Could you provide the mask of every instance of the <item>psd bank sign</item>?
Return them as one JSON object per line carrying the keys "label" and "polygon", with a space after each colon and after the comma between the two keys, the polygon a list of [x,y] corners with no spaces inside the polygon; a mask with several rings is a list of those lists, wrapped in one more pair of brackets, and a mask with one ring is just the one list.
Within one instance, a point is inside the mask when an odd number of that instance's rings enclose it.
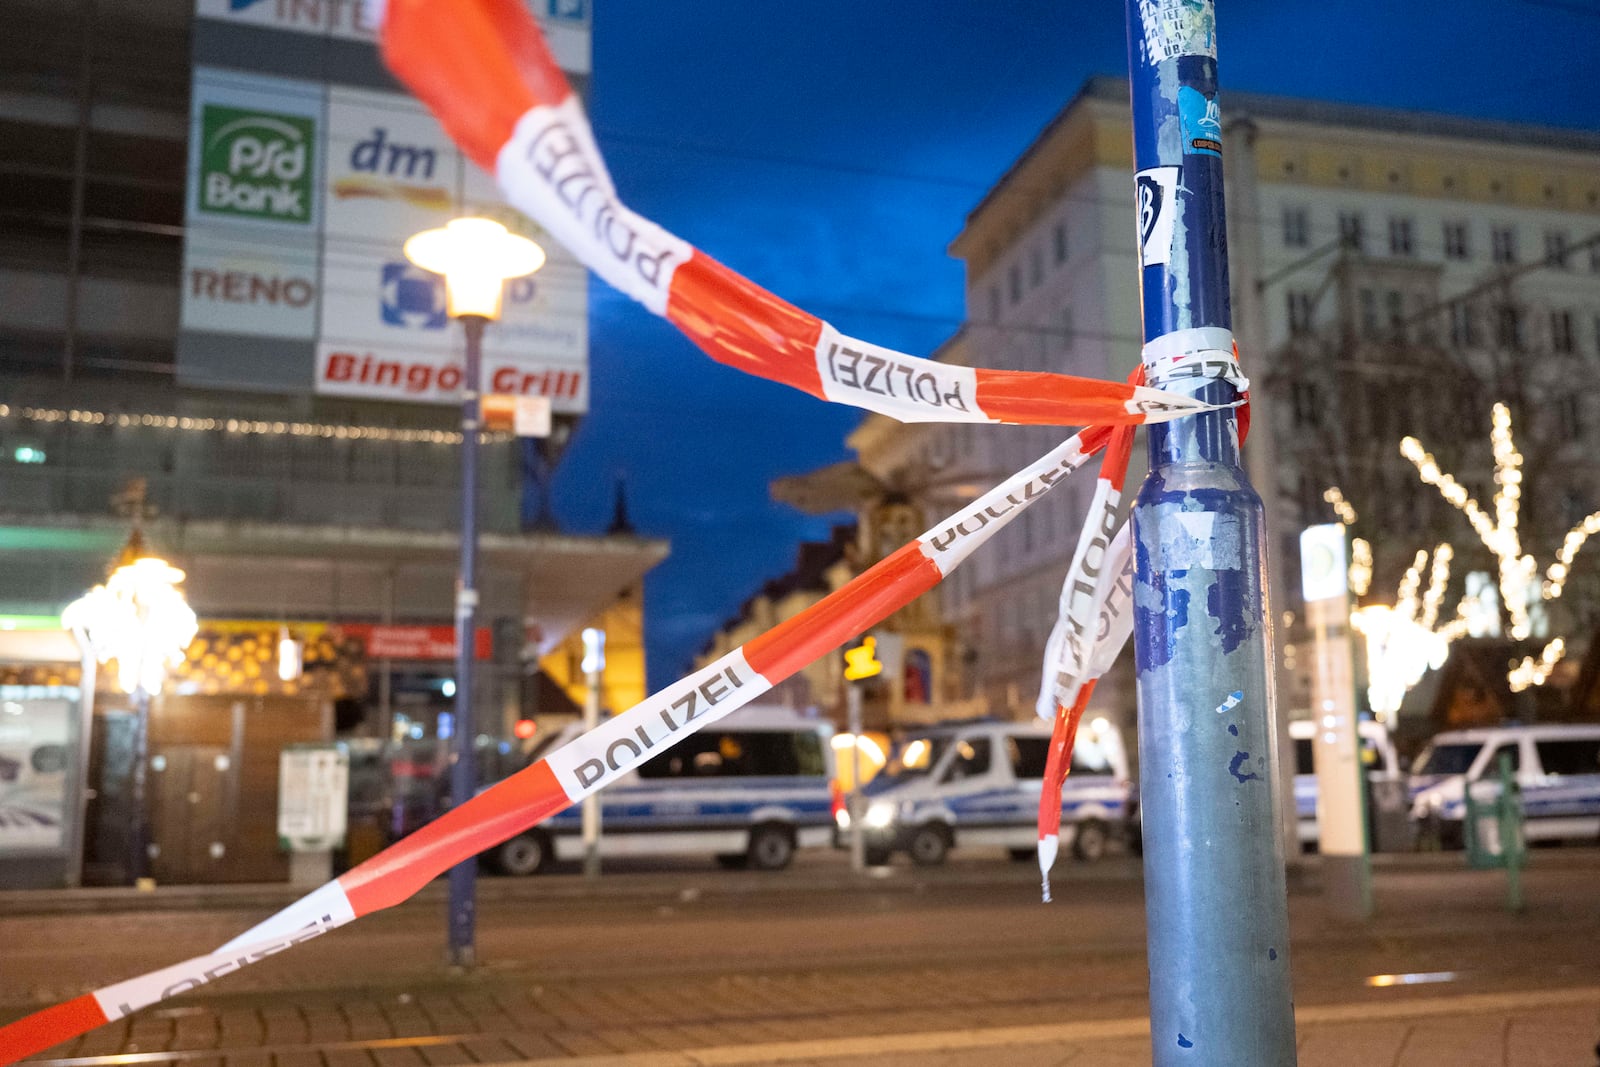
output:
{"label": "psd bank sign", "polygon": [[316,123],[310,118],[206,103],[202,112],[196,209],[205,214],[309,225],[313,216],[314,165]]}

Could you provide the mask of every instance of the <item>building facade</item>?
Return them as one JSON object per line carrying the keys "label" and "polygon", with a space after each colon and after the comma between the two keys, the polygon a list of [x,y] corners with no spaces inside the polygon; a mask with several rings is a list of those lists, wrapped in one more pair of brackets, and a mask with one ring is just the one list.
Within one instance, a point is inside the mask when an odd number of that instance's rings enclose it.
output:
{"label": "building facade", "polygon": [[[238,839],[180,816],[187,810],[275,811],[277,748],[306,740],[346,739],[382,765],[386,745],[409,745],[407,768],[440,767],[450,729],[460,488],[459,410],[444,391],[460,330],[446,320],[438,280],[409,273],[399,247],[408,233],[493,199],[489,187],[382,68],[357,4],[337,0],[231,5],[222,0],[103,0],[67,5],[19,0],[0,44],[0,124],[9,144],[0,174],[0,621],[49,616],[103,578],[132,528],[188,574],[184,589],[201,619],[201,636],[153,709],[150,735],[166,767],[211,768],[178,793],[206,800],[168,809],[159,792],[150,801],[167,848],[197,859],[162,876],[175,881],[278,877],[284,866],[272,834],[253,825]],[[509,737],[513,723],[541,714],[540,663],[597,616],[616,630],[615,702],[643,688],[641,579],[668,548],[625,527],[599,537],[561,532],[549,518],[549,480],[587,400],[586,363],[586,274],[551,248],[551,270],[507,298],[525,317],[490,326],[485,362],[532,366],[558,345],[576,370],[567,375],[518,374],[511,390],[553,390],[554,432],[542,441],[491,435],[480,450],[481,567],[475,716],[487,744]],[[60,777],[64,809],[80,808],[86,791],[116,796],[125,753],[75,726]],[[240,194],[259,144],[240,140],[247,126],[282,133],[273,198]],[[77,679],[19,663],[12,669],[29,700],[71,701]],[[587,91],[588,22],[551,30],[580,90]],[[286,684],[274,674],[280,633],[308,650],[306,681]],[[364,786],[376,820],[399,792],[381,780]],[[101,714],[122,711],[101,672]],[[386,367],[432,367],[425,397],[415,374]]]}
{"label": "building facade", "polygon": [[[1465,518],[1420,481],[1398,449],[1403,436],[1417,436],[1491,508],[1490,410],[1497,400],[1512,405],[1526,454],[1522,526],[1525,548],[1548,563],[1569,526],[1600,507],[1592,384],[1600,367],[1600,136],[1288,99],[1223,94],[1235,333],[1255,400],[1251,472],[1269,507],[1283,671],[1279,683],[1291,715],[1308,713],[1307,657],[1297,620],[1297,533],[1306,524],[1335,520],[1322,494],[1337,484],[1361,513],[1355,531],[1375,546],[1374,598],[1386,598],[1416,550],[1449,540],[1457,550],[1456,597],[1462,571],[1496,569]],[[949,248],[966,266],[967,322],[939,355],[961,363],[1122,379],[1137,365],[1141,345],[1128,95],[1124,81],[1096,77],[1042,132],[976,207]],[[1028,715],[1038,692],[1041,656],[1092,485],[1079,477],[1002,532],[931,596],[970,649],[971,684],[997,715]],[[1057,430],[1005,426],[897,425],[872,415],[851,439],[863,466],[883,480],[937,480],[946,497],[969,476],[982,489],[1057,442]],[[1579,563],[1563,603],[1549,605],[1549,624],[1585,644],[1600,590]],[[1101,712],[1129,725],[1134,701],[1127,664],[1096,693]],[[1137,449],[1129,494],[1141,478]]]}

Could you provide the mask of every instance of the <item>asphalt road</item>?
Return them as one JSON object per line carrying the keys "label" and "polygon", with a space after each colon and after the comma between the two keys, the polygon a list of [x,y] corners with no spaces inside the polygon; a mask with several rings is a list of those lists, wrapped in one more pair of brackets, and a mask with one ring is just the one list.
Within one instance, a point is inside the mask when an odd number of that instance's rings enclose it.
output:
{"label": "asphalt road", "polygon": [[[704,864],[610,873],[594,884],[572,874],[486,882],[479,918],[480,968],[466,975],[442,966],[443,910],[439,889],[109,1028],[65,1051],[80,1064],[165,1061],[175,1049],[188,1064],[234,1049],[315,1045],[360,1052],[360,1063],[390,1062],[375,1050],[405,1049],[408,1063],[463,1062],[631,1049],[681,1047],[806,1034],[874,1034],[1140,1016],[1146,1009],[1143,906],[1137,860],[1057,867],[1054,905],[1041,905],[1033,867],[985,857],[929,872],[898,865],[878,877],[853,877],[838,857],[822,855],[775,874],[721,871]],[[1503,875],[1464,870],[1460,856],[1411,857],[1379,867],[1376,884],[1379,914],[1364,924],[1329,919],[1316,889],[1314,867],[1290,895],[1296,1005],[1384,1004],[1408,997],[1572,989],[1600,985],[1600,850],[1537,851],[1523,886],[1529,907],[1521,916],[1505,912]],[[0,900],[0,1020],[213,948],[272,909],[247,894],[231,898],[104,901],[89,910],[26,908]]]}

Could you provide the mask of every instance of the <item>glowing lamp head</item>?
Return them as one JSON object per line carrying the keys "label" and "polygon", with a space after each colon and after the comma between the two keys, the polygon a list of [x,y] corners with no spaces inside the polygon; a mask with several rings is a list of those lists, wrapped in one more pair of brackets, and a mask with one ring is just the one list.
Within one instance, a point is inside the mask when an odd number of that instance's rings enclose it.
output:
{"label": "glowing lamp head", "polygon": [[533,273],[545,263],[545,253],[536,242],[509,232],[502,224],[487,218],[452,219],[445,227],[424,231],[409,238],[404,245],[405,256],[419,268],[445,276],[449,314],[453,317],[474,316],[497,320],[500,316],[504,281]]}

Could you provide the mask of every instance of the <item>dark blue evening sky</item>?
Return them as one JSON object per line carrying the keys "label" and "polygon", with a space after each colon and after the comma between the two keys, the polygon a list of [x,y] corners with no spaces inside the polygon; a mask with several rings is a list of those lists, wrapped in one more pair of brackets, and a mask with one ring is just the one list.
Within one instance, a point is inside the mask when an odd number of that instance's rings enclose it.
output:
{"label": "dark blue evening sky", "polygon": [[[1116,0],[865,0],[835,4],[732,0],[595,0],[592,119],[622,196],[632,207],[775,292],[858,337],[925,355],[958,326],[962,313],[962,270],[945,251],[968,211],[1090,74],[1126,70],[1122,4]],[[861,414],[717,366],[669,327],[595,280],[592,284],[592,404],[556,480],[556,511],[572,531],[599,531],[610,520],[614,481],[625,479],[633,520],[642,533],[671,539],[671,555],[646,581],[651,686],[672,681],[711,634],[765,580],[788,570],[799,540],[823,537],[829,524],[769,501],[769,481],[848,457],[842,440]],[[1598,0],[1483,0],[1301,4],[1272,0],[1222,0],[1217,13],[1222,91],[1234,89],[1560,126],[1600,127],[1591,82],[1600,45]]]}

